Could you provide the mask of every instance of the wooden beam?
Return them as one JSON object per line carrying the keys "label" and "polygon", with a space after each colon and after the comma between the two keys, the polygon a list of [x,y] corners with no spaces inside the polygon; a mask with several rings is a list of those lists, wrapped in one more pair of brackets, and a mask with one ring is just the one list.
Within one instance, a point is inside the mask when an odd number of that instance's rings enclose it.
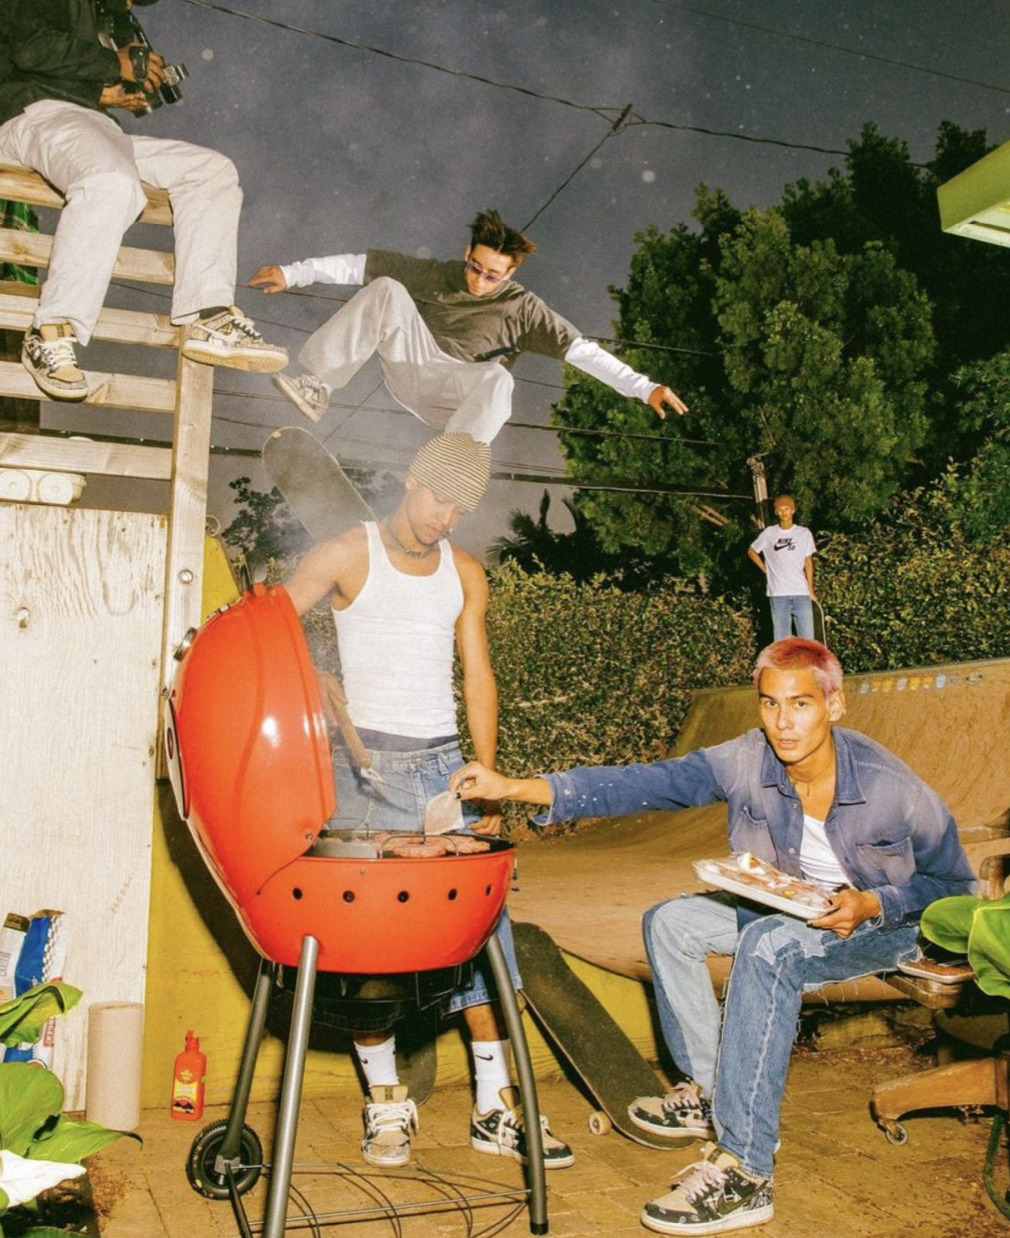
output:
{"label": "wooden beam", "polygon": [[[179,347],[181,330],[172,325],[167,315],[112,308],[104,308],[101,312],[93,337],[98,340],[147,345],[153,347],[173,349]],[[8,281],[0,281],[0,327],[24,332],[30,327],[38,299],[39,287]]]}
{"label": "wooden beam", "polygon": [[[63,195],[36,173],[24,167],[0,161],[0,197],[28,203],[32,205],[60,208],[66,203]],[[144,189],[149,203],[140,217],[141,222],[171,226],[173,221],[168,192],[145,185]]]}
{"label": "wooden beam", "polygon": [[[114,277],[159,285],[172,285],[174,278],[174,259],[171,253],[122,246],[113,273]],[[25,232],[14,229],[0,229],[0,259],[35,268],[48,268],[53,238],[45,234]]]}
{"label": "wooden beam", "polygon": [[213,387],[213,367],[188,361],[180,352],[176,383],[178,394],[173,439],[174,444],[172,470],[161,673],[163,687],[169,686],[175,670],[174,652],[188,629],[198,627],[201,620],[201,601]]}
{"label": "wooden beam", "polygon": [[[88,406],[129,409],[142,412],[172,413],[175,406],[175,381],[141,376],[86,371],[90,389],[89,396],[81,403]],[[14,362],[0,362],[0,395],[40,400],[49,399],[38,387],[21,364]],[[212,375],[212,367],[206,366],[207,373]]]}
{"label": "wooden beam", "polygon": [[0,468],[30,468],[54,471],[69,471],[86,474],[97,474],[165,481],[171,478],[171,450],[164,448],[103,442],[46,435],[25,435],[13,433],[0,433]]}

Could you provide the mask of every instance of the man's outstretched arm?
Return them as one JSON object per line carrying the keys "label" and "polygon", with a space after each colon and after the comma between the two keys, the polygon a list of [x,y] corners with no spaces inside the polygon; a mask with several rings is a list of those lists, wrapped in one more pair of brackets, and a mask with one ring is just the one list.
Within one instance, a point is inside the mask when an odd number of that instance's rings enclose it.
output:
{"label": "man's outstretched arm", "polygon": [[579,337],[568,348],[564,355],[564,361],[597,379],[628,398],[636,398],[649,405],[664,420],[668,409],[679,415],[688,413],[688,407],[673,390],[635,371],[595,342]]}
{"label": "man's outstretched arm", "polygon": [[316,283],[348,285],[363,285],[365,277],[366,254],[339,254],[326,257],[312,258],[286,265],[272,264],[261,266],[247,283],[252,287],[261,287],[267,294],[282,292],[290,288],[303,287]]}

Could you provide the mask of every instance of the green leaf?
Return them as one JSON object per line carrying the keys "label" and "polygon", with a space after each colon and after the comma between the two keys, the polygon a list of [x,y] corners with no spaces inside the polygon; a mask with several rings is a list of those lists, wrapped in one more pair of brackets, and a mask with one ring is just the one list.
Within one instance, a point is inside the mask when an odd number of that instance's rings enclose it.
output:
{"label": "green leaf", "polygon": [[0,1063],[0,1146],[22,1156],[32,1156],[30,1149],[36,1135],[46,1122],[55,1119],[62,1111],[64,1092],[61,1082],[52,1072],[28,1062]]}
{"label": "green leaf", "polygon": [[79,1163],[84,1159],[119,1139],[125,1134],[141,1142],[140,1137],[132,1133],[111,1130],[95,1122],[75,1122],[61,1115],[52,1127],[47,1127],[35,1142],[29,1155],[55,1161]]}
{"label": "green leaf", "polygon": [[0,1006],[0,1044],[13,1045],[37,1040],[43,1026],[48,1019],[62,1014],[71,1009],[80,1001],[82,994],[80,990],[61,982],[39,984]]}

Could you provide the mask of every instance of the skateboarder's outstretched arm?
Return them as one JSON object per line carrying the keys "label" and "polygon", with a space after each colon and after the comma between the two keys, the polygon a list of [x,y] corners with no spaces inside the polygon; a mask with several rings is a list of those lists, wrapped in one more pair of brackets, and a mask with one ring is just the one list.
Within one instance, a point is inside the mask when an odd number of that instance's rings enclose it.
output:
{"label": "skateboarder's outstretched arm", "polygon": [[248,282],[250,286],[261,287],[267,294],[282,292],[290,288],[302,287],[317,283],[360,285],[364,283],[366,254],[339,254],[325,257],[312,258],[287,265],[269,264],[260,267]]}

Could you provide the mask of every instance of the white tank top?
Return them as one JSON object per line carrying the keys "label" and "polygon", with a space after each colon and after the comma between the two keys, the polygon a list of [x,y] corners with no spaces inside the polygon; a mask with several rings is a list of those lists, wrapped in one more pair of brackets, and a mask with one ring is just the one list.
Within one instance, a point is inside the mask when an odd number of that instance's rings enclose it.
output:
{"label": "white tank top", "polygon": [[356,727],[424,739],[455,734],[458,730],[452,687],[455,624],[463,606],[463,591],[449,543],[441,540],[439,565],[431,576],[412,576],[396,570],[389,560],[376,523],[367,521],[368,573],[362,589],[348,607],[333,612],[349,714]]}

